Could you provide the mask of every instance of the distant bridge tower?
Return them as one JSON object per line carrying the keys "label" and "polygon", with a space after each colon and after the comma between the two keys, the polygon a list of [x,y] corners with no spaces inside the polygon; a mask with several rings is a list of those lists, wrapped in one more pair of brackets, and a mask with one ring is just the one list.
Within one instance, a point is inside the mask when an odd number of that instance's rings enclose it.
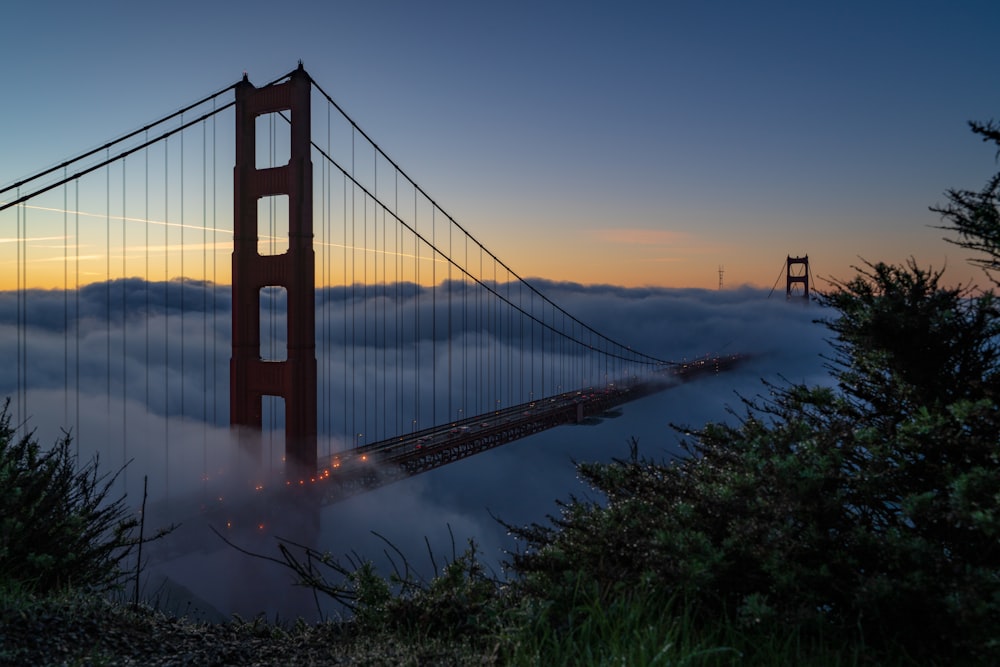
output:
{"label": "distant bridge tower", "polygon": [[797,257],[787,256],[786,265],[786,298],[790,298],[796,290],[796,285],[801,284],[803,289],[802,295],[807,301],[809,298],[809,264],[808,255],[801,257]]}
{"label": "distant bridge tower", "polygon": [[[236,160],[234,172],[234,249],[232,257],[232,354],[230,366],[230,426],[259,431],[262,427],[262,396],[275,396],[284,398],[286,470],[289,476],[305,472],[314,474],[317,468],[317,370],[315,352],[315,279],[312,218],[312,167],[310,155],[310,79],[301,64],[285,83],[257,89],[246,78],[236,86]],[[287,349],[284,361],[262,359],[260,340],[260,291],[269,286],[285,287],[287,299]],[[282,111],[290,112],[290,159],[286,165],[260,169],[256,167],[256,117]],[[258,199],[278,195],[288,195],[288,250],[280,255],[260,255],[258,248]]]}

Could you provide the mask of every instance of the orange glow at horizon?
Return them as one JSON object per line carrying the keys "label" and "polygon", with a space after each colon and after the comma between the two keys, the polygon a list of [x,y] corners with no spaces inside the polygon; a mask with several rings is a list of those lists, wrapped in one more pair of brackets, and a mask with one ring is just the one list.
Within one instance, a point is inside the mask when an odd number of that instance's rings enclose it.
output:
{"label": "orange glow at horizon", "polygon": [[[70,289],[104,281],[137,277],[152,281],[185,279],[209,281],[227,285],[231,283],[232,230],[194,224],[31,205],[17,207],[47,214],[74,217],[71,226],[64,219],[47,221],[49,228],[79,227],[76,217],[110,222],[111,228],[100,230],[83,230],[75,243],[73,234],[20,237],[0,237],[0,290],[13,290],[22,280],[27,289]],[[402,243],[403,249],[358,247],[342,243],[314,240],[313,244],[317,258],[317,286],[338,286],[400,280],[430,286],[444,278],[428,267],[446,267],[449,263],[445,258],[422,247],[419,253],[404,247],[415,243]],[[196,241],[174,242],[158,233],[154,244],[122,243],[130,237],[122,231],[125,223],[158,227],[166,234],[187,230],[201,233],[202,237],[223,235],[226,239],[213,242]],[[280,247],[284,239],[260,233],[258,248],[264,251],[269,245]],[[339,266],[325,269],[320,264],[325,257]],[[462,271],[453,268],[454,279],[461,279]],[[391,263],[380,260],[391,257],[400,261]],[[22,259],[21,276],[15,268]],[[32,220],[32,224],[45,224],[44,220]],[[147,226],[144,230],[146,239],[150,237]]]}
{"label": "orange glow at horizon", "polygon": [[[709,226],[698,232],[638,227],[600,227],[567,234],[563,225],[535,226],[527,238],[517,228],[483,220],[486,228],[503,230],[496,238],[481,240],[500,259],[514,258],[508,265],[524,279],[631,288],[648,287],[718,289],[720,266],[724,266],[724,289],[782,287],[785,255],[810,254],[814,288],[829,286],[829,277],[850,278],[859,259],[851,237],[814,238],[800,248],[789,248],[780,229],[766,234],[754,227],[743,237],[713,233]],[[34,235],[14,236],[14,208],[0,216],[0,289],[72,289],[103,281],[137,277],[153,282],[183,279],[231,284],[232,229],[135,216],[112,215],[47,206],[25,205]],[[464,272],[410,233],[368,236],[369,248],[350,244],[362,231],[347,229],[342,241],[320,236],[314,239],[317,287],[408,282],[430,287],[448,280],[469,280]],[[922,251],[939,238],[918,239],[908,232],[903,246],[898,235],[887,233],[868,243],[872,259],[901,263],[911,256],[945,266],[953,282],[980,282],[981,277],[963,262]],[[452,248],[457,262],[468,262],[467,270],[476,278],[504,283],[513,276],[479,247],[476,241]],[[272,237],[262,233],[258,247],[266,247]],[[91,220],[86,230],[75,218]]]}

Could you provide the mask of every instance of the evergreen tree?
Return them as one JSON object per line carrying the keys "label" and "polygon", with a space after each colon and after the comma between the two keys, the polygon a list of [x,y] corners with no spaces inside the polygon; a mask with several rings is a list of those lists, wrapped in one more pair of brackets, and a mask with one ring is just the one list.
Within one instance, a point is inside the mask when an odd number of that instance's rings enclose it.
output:
{"label": "evergreen tree", "polygon": [[[512,558],[528,592],[553,597],[552,604],[570,609],[579,586],[589,586],[607,601],[652,589],[685,599],[709,625],[721,617],[738,619],[750,628],[793,627],[860,639],[866,643],[975,660],[996,659],[1000,650],[1000,358],[1000,315],[993,292],[940,286],[941,272],[922,269],[912,260],[905,265],[867,264],[820,299],[838,314],[824,322],[833,336],[829,367],[836,387],[770,386],[769,398],[749,400],[732,424],[713,423],[695,431],[684,444],[688,455],[667,464],[638,459],[580,466],[581,475],[606,497],[605,504],[571,499],[551,524],[512,528],[528,547]],[[961,245],[987,253],[976,262],[989,272],[1000,268],[1000,216],[997,205],[998,174],[981,192],[949,191],[950,205],[941,211],[959,235]],[[972,129],[1000,145],[1000,134],[992,124]]]}
{"label": "evergreen tree", "polygon": [[22,589],[43,594],[68,588],[106,590],[120,581],[120,563],[127,557],[135,543],[132,535],[138,521],[129,514],[123,498],[111,499],[110,492],[114,477],[100,473],[96,458],[79,468],[70,448],[71,440],[67,434],[49,450],[43,450],[31,432],[19,434],[11,425],[8,400],[0,410],[0,516],[0,585]]}

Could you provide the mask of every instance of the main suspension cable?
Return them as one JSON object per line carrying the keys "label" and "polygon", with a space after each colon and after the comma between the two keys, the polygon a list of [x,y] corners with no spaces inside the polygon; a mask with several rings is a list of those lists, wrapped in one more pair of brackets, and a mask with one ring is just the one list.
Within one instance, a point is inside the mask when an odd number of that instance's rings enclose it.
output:
{"label": "main suspension cable", "polygon": [[[647,359],[647,363],[673,365],[677,363],[632,350],[628,346],[608,337],[580,320],[554,302],[510,268],[490,251],[448,213],[432,198],[366,133],[353,120],[335,100],[310,76],[309,79],[313,86],[327,101],[337,109],[354,130],[369,142],[375,150],[395,168],[433,207],[441,211],[444,216],[491,257],[505,268],[518,280],[547,303],[565,314],[585,328],[599,337],[620,348],[629,350],[633,355]],[[324,154],[325,158],[330,160],[339,168],[339,164],[328,155]],[[401,224],[407,224],[396,215],[397,219]],[[319,149],[314,142],[313,146]]]}

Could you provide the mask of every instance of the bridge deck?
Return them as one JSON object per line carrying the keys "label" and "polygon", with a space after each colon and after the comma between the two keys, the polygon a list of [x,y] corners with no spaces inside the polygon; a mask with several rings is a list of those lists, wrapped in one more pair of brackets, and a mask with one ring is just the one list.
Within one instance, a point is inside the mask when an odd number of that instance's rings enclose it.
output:
{"label": "bridge deck", "polygon": [[[288,480],[284,486],[261,487],[242,497],[230,497],[206,504],[179,502],[174,508],[188,507],[192,510],[181,523],[208,524],[229,534],[264,536],[272,524],[281,524],[295,518],[315,529],[318,524],[319,508],[408,477],[413,476],[563,424],[579,423],[606,413],[617,406],[696,378],[730,369],[747,358],[742,354],[724,357],[705,358],[666,369],[662,377],[625,386],[612,385],[603,389],[582,389],[366,445],[336,455],[312,479]],[[166,561],[193,551],[211,549],[194,531],[183,530],[158,549],[157,559]],[[219,549],[224,543],[220,540],[209,542]],[[156,516],[158,508],[150,508],[150,516]]]}
{"label": "bridge deck", "polygon": [[[626,385],[613,384],[601,389],[585,388],[518,405],[370,444],[336,455],[311,480],[298,480],[299,486],[315,485],[322,505],[331,504],[350,496],[442,466],[560,425],[579,423],[606,413],[615,407],[703,375],[719,373],[732,367],[744,359],[740,354],[724,357],[706,358],[672,367],[662,377]],[[288,480],[287,485],[294,486],[295,480]]]}

